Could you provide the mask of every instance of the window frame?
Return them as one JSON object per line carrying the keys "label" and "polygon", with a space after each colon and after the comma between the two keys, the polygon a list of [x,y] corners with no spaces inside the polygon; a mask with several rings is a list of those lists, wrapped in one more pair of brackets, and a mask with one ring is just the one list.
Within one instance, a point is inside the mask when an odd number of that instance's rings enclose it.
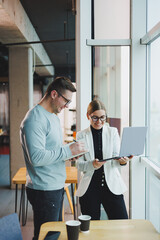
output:
{"label": "window frame", "polygon": [[[146,46],[147,54],[147,79],[146,86],[147,84],[146,101],[147,108],[146,111],[146,121],[148,126],[150,122],[149,112],[150,106],[150,91],[149,93],[151,79],[150,78],[150,66],[151,52],[150,54],[151,48],[151,43],[153,43],[156,39],[160,37],[160,22],[158,23],[140,39],[140,44]],[[157,166],[156,163],[153,162],[146,157],[142,157],[141,159],[143,164],[150,170],[155,174],[155,176],[159,178],[160,180],[160,167]],[[146,149],[150,149],[148,148],[150,147],[148,142],[149,140],[150,133],[148,132],[146,147]],[[146,156],[147,156],[149,151],[146,151]]]}

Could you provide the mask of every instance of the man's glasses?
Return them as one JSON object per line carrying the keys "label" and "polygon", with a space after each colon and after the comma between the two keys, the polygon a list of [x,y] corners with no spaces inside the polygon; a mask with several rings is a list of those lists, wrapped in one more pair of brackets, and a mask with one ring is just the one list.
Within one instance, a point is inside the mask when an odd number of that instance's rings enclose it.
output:
{"label": "man's glasses", "polygon": [[69,100],[63,96],[60,92],[56,90],[59,96],[60,96],[64,99],[66,103],[65,102],[65,106],[68,106],[71,102],[71,100]]}
{"label": "man's glasses", "polygon": [[93,122],[97,122],[98,120],[102,120],[100,121],[102,122],[106,121],[106,116],[104,115],[100,117],[96,116],[92,116],[91,118]]}

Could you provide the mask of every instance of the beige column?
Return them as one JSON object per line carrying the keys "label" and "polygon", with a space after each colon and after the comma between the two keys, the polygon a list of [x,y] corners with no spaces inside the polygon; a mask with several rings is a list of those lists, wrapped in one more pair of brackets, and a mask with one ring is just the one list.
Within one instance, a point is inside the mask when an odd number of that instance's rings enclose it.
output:
{"label": "beige column", "polygon": [[26,47],[20,48],[22,47],[13,47],[9,49],[9,83],[10,105],[10,162],[11,180],[19,168],[25,166],[24,158],[22,152],[20,141],[19,132],[20,128],[20,124],[26,113],[33,105],[33,53],[31,48]]}

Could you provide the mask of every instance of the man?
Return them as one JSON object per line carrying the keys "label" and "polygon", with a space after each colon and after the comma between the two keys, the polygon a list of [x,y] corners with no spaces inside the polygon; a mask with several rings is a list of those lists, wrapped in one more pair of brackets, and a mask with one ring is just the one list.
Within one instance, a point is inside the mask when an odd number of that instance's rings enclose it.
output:
{"label": "man", "polygon": [[23,151],[28,174],[27,178],[26,187],[27,196],[33,208],[34,224],[34,240],[38,239],[39,232],[41,224],[48,221],[58,221],[62,220],[62,208],[64,189],[64,185],[66,177],[65,164],[64,160],[82,152],[85,150],[82,142],[77,142],[70,145],[62,145],[62,133],[60,125],[60,121],[57,115],[63,109],[68,107],[72,97],[72,93],[76,91],[75,87],[67,77],[57,77],[49,86],[44,96],[38,104],[26,114],[26,115],[20,126],[20,134]]}

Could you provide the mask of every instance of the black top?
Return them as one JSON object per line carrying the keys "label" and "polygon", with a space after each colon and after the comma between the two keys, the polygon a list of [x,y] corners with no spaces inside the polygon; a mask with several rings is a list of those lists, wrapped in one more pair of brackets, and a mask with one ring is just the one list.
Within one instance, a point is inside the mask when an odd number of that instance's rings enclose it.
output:
{"label": "black top", "polygon": [[[91,128],[93,139],[94,150],[95,154],[95,158],[102,159],[103,159],[102,144],[102,134],[103,128],[102,128],[98,130],[94,129],[91,125]],[[104,185],[101,184],[103,184],[103,180],[101,179],[104,179],[104,170],[103,165],[102,167],[94,171],[94,173],[92,177],[91,184],[92,185],[95,187],[95,186],[99,187]]]}
{"label": "black top", "polygon": [[98,130],[94,129],[91,125],[91,129],[93,138],[94,150],[95,154],[95,158],[102,159],[103,159],[102,146],[102,132],[103,128],[102,128]]}

